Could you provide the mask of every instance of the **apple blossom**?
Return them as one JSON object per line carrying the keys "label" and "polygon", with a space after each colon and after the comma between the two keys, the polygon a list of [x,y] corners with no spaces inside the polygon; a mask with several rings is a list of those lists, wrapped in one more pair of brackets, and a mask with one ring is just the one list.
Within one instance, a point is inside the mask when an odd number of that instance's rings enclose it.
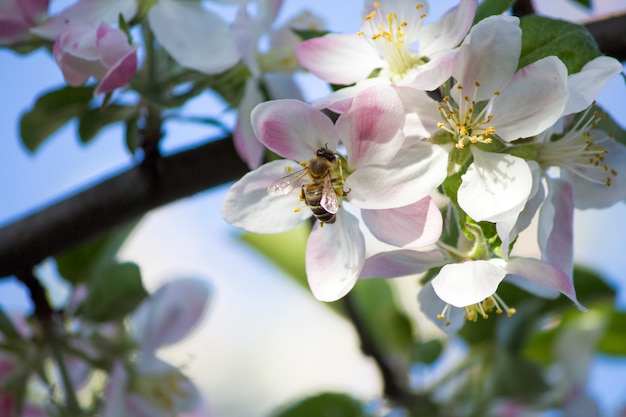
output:
{"label": "apple blossom", "polygon": [[174,343],[185,337],[203,316],[209,296],[209,290],[205,282],[189,278],[176,280],[162,286],[148,299],[144,301],[131,317],[131,333],[139,348],[137,363],[129,364],[119,360],[114,364],[105,394],[105,400],[101,412],[104,417],[130,416],[128,417],[153,417],[177,415],[196,410],[203,410],[204,406],[200,393],[193,383],[178,369],[156,357],[156,352],[160,347]]}
{"label": "apple blossom", "polygon": [[533,191],[533,176],[531,168],[523,158],[506,152],[512,142],[518,139],[535,136],[553,125],[561,116],[567,101],[567,68],[557,57],[546,57],[516,71],[521,49],[521,33],[517,17],[493,16],[479,21],[461,44],[452,74],[455,84],[443,84],[441,101],[432,100],[418,92],[403,91],[403,101],[409,101],[412,93],[416,113],[414,119],[418,119],[421,126],[437,126],[438,131],[432,131],[436,143],[452,143],[456,146],[451,152],[450,174],[465,168],[457,194],[459,207],[476,222],[485,221],[496,223],[498,234],[503,241],[510,241],[510,234]]}
{"label": "apple blossom", "polygon": [[[626,172],[626,147],[618,142],[610,135],[596,127],[602,116],[592,112],[591,104],[600,89],[613,77],[623,71],[620,62],[610,57],[601,56],[587,63],[579,72],[568,76],[568,101],[560,119],[552,126],[537,136],[538,147],[537,152],[537,160],[547,176],[551,167],[559,168],[561,177],[573,185],[574,206],[579,209],[608,207],[619,201],[626,199],[626,179],[619,172]],[[585,111],[572,121],[571,113]]]}
{"label": "apple blossom", "polygon": [[416,1],[406,0],[385,0],[378,2],[365,1],[366,15],[360,32],[356,34],[329,34],[302,42],[295,50],[301,65],[327,82],[346,85],[360,82],[368,78],[376,70],[380,70],[376,78],[383,82],[406,84],[425,90],[435,89],[450,76],[456,53],[455,49],[467,33],[472,23],[478,2],[474,0],[463,0],[438,21],[427,25],[423,24],[428,8],[425,3],[416,5]]}
{"label": "apple blossom", "polygon": [[[252,113],[252,123],[259,140],[272,151],[288,159],[270,162],[247,174],[229,190],[222,206],[222,215],[229,224],[257,233],[276,233],[288,230],[312,215],[304,195],[310,184],[315,182],[309,171],[311,164],[316,164],[315,154],[330,155],[334,165],[327,174],[331,190],[325,196],[338,202],[332,208],[321,200],[321,207],[333,218],[314,226],[306,249],[306,269],[311,290],[318,299],[326,301],[336,300],[346,294],[355,283],[363,263],[365,252],[364,241],[357,218],[343,208],[340,201],[347,201],[364,210],[363,221],[379,238],[393,240],[392,244],[427,245],[437,240],[441,231],[441,217],[428,195],[445,178],[446,151],[426,143],[418,143],[398,153],[403,143],[404,112],[401,101],[390,86],[379,85],[364,91],[357,96],[348,110],[338,118],[335,124],[318,109],[296,100],[278,100],[258,105]],[[303,160],[304,169],[295,175],[291,168],[298,165]],[[347,158],[337,151],[340,139],[346,151]],[[391,223],[396,234],[384,230]]]}
{"label": "apple blossom", "polygon": [[137,59],[136,48],[130,44],[126,34],[119,29],[110,27],[105,23],[101,23],[96,27],[86,24],[76,24],[70,25],[59,33],[54,45],[53,54],[68,85],[77,86],[84,84],[91,76],[100,81],[94,92],[94,95],[111,92],[118,88],[125,86],[133,77],[137,69]]}
{"label": "apple blossom", "polygon": [[367,259],[361,273],[360,278],[390,278],[420,273],[437,266],[442,267],[437,275],[423,287],[418,298],[422,310],[444,330],[450,332],[458,330],[463,325],[463,318],[474,321],[480,317],[487,318],[489,312],[515,314],[515,309],[508,306],[496,293],[501,282],[505,279],[530,292],[543,297],[554,297],[560,292],[572,300],[580,309],[584,309],[577,301],[572,281],[569,275],[549,263],[534,258],[513,257],[508,260],[490,257],[485,241],[478,226],[468,226],[475,238],[470,249],[464,252],[438,241],[439,250],[424,252],[405,250],[396,250],[377,254]]}
{"label": "apple blossom", "polygon": [[91,25],[96,27],[102,22],[110,25],[117,23],[121,15],[124,20],[128,22],[136,15],[138,7],[138,0],[109,0],[105,1],[97,0],[80,0],[53,17],[48,21],[32,29],[31,32],[47,40],[55,40],[61,32],[73,25]]}
{"label": "apple blossom", "polygon": [[11,46],[19,42],[28,38],[30,29],[38,24],[45,16],[48,10],[49,0],[5,0],[0,3],[0,46]]}

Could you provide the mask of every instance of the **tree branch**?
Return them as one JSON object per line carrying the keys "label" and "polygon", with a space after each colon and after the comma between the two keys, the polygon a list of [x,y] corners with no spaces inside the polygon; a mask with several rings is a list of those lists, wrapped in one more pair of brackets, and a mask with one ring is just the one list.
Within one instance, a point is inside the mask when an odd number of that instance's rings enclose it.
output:
{"label": "tree branch", "polygon": [[621,61],[626,61],[626,13],[605,17],[591,21],[585,23],[585,26],[595,39],[601,51],[605,54],[613,57]]}
{"label": "tree branch", "polygon": [[49,256],[53,256],[103,234],[134,219],[159,206],[240,178],[248,169],[236,154],[231,136],[162,158],[150,159],[150,164],[141,164],[12,223],[0,229],[0,277],[16,274],[29,269]]}

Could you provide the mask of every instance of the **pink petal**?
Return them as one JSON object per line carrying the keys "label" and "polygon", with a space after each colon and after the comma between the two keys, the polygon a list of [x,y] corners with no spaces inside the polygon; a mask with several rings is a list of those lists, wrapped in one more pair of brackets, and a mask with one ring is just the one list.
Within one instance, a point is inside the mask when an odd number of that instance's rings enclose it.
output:
{"label": "pink petal", "polygon": [[575,290],[571,279],[562,271],[545,262],[531,258],[512,258],[507,262],[505,267],[507,273],[520,276],[531,281],[548,287],[557,290],[571,299],[580,310],[586,310],[577,300]]}
{"label": "pink petal", "polygon": [[266,164],[255,170],[248,173],[232,186],[225,197],[221,210],[221,214],[225,221],[234,226],[256,233],[280,233],[291,229],[312,215],[311,211],[299,198],[300,187],[296,186],[291,192],[285,195],[269,195],[267,189],[270,184],[289,174],[287,167],[297,170],[302,168],[295,162],[286,160],[278,160]]}
{"label": "pink petal", "polygon": [[442,218],[441,213],[431,197],[427,196],[415,203],[404,207],[381,210],[362,210],[362,219],[374,236],[381,241],[399,247],[418,248],[433,244],[439,239],[442,231]]}
{"label": "pink petal", "polygon": [[53,40],[62,31],[68,27],[78,25],[85,25],[94,28],[101,22],[109,24],[117,23],[120,13],[124,17],[125,21],[129,21],[136,15],[138,4],[137,0],[109,0],[105,1],[97,0],[80,0],[61,12],[45,24],[32,29],[32,32],[46,39]]}
{"label": "pink petal", "polygon": [[94,92],[94,95],[111,92],[116,89],[127,85],[133,77],[137,69],[137,55],[135,50],[132,50],[113,66],[109,70],[105,75]]}
{"label": "pink petal", "polygon": [[326,224],[322,227],[316,224],[307,242],[306,255],[306,269],[309,285],[315,297],[321,301],[334,301],[342,297],[352,289],[362,269],[365,257],[365,243],[364,238],[359,228],[359,220],[342,208],[337,214],[335,224]]}
{"label": "pink petal", "polygon": [[548,196],[541,209],[538,231],[538,239],[542,254],[542,259],[559,269],[571,278],[573,272],[573,222],[574,210],[573,189],[570,183],[564,180],[556,179],[548,179]]}
{"label": "pink petal", "polygon": [[238,107],[238,116],[236,126],[233,135],[234,143],[237,153],[246,164],[252,169],[258,168],[262,164],[265,149],[254,133],[251,122],[250,115],[255,106],[264,101],[261,93],[257,87],[257,81],[250,77],[246,82],[244,95]]}
{"label": "pink petal", "polygon": [[386,65],[377,52],[364,38],[355,34],[328,34],[324,36],[307,40],[296,46],[295,53],[303,68],[307,69],[325,81],[330,83],[348,85],[367,78],[374,69],[382,67]]}
{"label": "pink petal", "polygon": [[422,252],[413,250],[396,250],[387,252],[380,253],[366,259],[359,278],[394,278],[409,275],[422,273],[433,267],[441,266],[446,263],[443,254],[439,251],[435,250]]}
{"label": "pink petal", "polygon": [[98,27],[96,33],[96,47],[99,59],[105,67],[111,67],[115,65],[131,52],[134,52],[135,48],[129,44],[129,41],[125,33],[116,28],[109,27],[107,24],[101,23]]}
{"label": "pink petal", "polygon": [[251,114],[252,125],[257,138],[272,151],[285,158],[301,162],[308,161],[315,156],[317,150],[326,146],[332,150],[336,149],[338,140],[334,125],[329,118],[320,111],[307,104],[297,100],[289,99],[275,100],[262,103],[255,107]]}
{"label": "pink petal", "polygon": [[196,325],[202,317],[205,311],[209,296],[209,289],[206,282],[198,279],[186,278],[169,282],[162,286],[143,303],[133,316],[133,322],[138,343],[144,351],[151,352],[160,347],[174,343],[184,338]]}
{"label": "pink petal", "polygon": [[445,302],[456,307],[463,307],[478,303],[493,295],[496,291],[500,282],[504,279],[506,272],[503,268],[489,261],[480,260],[476,261],[466,261],[461,263],[445,265],[436,277],[431,281],[435,292]]}
{"label": "pink petal", "polygon": [[336,122],[336,127],[338,134],[346,148],[351,167],[356,168],[365,165],[383,165],[389,162],[397,153],[404,140],[402,129],[404,125],[404,109],[400,99],[391,86],[381,84],[369,88],[358,94],[355,98],[347,112],[341,115]]}

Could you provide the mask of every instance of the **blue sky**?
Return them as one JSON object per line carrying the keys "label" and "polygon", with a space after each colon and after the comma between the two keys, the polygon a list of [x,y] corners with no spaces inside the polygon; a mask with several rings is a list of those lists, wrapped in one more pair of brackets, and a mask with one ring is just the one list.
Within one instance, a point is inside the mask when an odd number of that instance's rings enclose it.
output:
{"label": "blue sky", "polygon": [[[189,340],[164,354],[176,364],[188,367],[188,371],[206,391],[219,414],[235,417],[253,416],[279,403],[322,388],[348,391],[365,398],[376,394],[381,387],[372,363],[360,354],[354,333],[348,323],[338,318],[257,254],[240,244],[237,232],[221,220],[219,209],[227,185],[154,211],[145,218],[124,249],[123,257],[140,264],[148,289],[153,290],[162,282],[181,276],[204,277],[212,283],[214,292],[208,316]],[[124,147],[121,128],[113,126],[88,146],[79,144],[74,123],[63,128],[34,155],[26,152],[17,135],[19,116],[43,90],[63,85],[59,70],[46,52],[39,51],[23,57],[0,49],[0,89],[3,93],[0,123],[3,133],[0,144],[0,224],[4,224],[109,175],[129,167],[132,162]],[[608,210],[576,213],[575,252],[579,262],[598,268],[619,288],[621,309],[626,307],[626,281],[623,251],[626,228],[626,204],[622,203]],[[616,365],[611,359],[599,358],[592,370],[591,391],[601,398],[605,409],[614,409],[626,395],[623,361]],[[342,32],[357,31],[361,2],[354,0],[319,0],[313,3],[315,12],[323,15],[331,30]],[[199,141],[214,133],[210,128],[179,124],[169,126],[164,148],[170,151]],[[623,81],[616,77],[598,97],[598,101],[626,127],[626,115],[623,102],[626,92]],[[0,282],[0,307],[24,311],[28,306],[27,299],[17,286]],[[186,110],[193,114],[224,112],[224,105],[205,95]],[[326,87],[309,77],[302,77],[309,99],[323,95]],[[299,10],[301,1],[288,0],[280,19],[286,20]],[[449,0],[438,0],[434,16],[457,2]],[[409,293],[407,304],[410,313],[418,313]],[[61,287],[53,296],[60,302],[65,294]],[[44,275],[53,281],[52,267],[46,266]],[[554,13],[564,13],[565,8],[557,8]]]}

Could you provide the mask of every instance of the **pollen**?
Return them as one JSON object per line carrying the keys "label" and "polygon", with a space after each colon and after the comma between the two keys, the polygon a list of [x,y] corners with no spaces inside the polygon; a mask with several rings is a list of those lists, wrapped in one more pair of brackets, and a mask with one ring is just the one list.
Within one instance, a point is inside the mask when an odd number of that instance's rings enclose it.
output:
{"label": "pollen", "polygon": [[296,206],[298,207],[295,207],[293,211],[296,213],[300,212],[301,211],[301,207],[300,206]]}
{"label": "pollen", "polygon": [[286,168],[286,172],[288,173],[292,171],[292,167],[288,165]]}
{"label": "pollen", "polygon": [[489,315],[488,313],[494,312],[498,314],[506,313],[507,317],[510,317],[516,313],[516,309],[508,306],[495,292],[493,295],[478,303],[469,306],[463,307],[465,314],[465,319],[471,321],[476,322],[479,318],[488,319]]}
{"label": "pollen", "polygon": [[[444,96],[438,108],[442,118],[443,122],[438,123],[437,127],[451,134],[455,141],[455,147],[458,149],[464,149],[467,145],[479,143],[488,144],[492,143],[497,130],[489,123],[493,120],[493,115],[487,111],[493,106],[493,101],[496,96],[495,93],[491,99],[486,102],[481,102],[477,108],[476,95],[481,84],[477,81],[473,82],[472,95],[463,95],[458,102],[449,96]],[[463,85],[457,84],[455,88],[459,91],[465,91]]]}
{"label": "pollen", "polygon": [[[416,15],[406,10],[399,12],[391,10],[392,5],[385,4],[382,10],[379,2],[374,2],[372,9],[364,18],[365,23],[361,31],[356,33],[365,39],[377,50],[379,54],[387,63],[383,76],[387,76],[394,82],[403,78],[411,68],[428,61],[424,58],[420,58],[416,52],[409,49],[409,45],[417,40],[415,35],[421,27],[425,15]],[[418,5],[416,11],[421,9],[423,5]]]}
{"label": "pollen", "polygon": [[607,159],[610,155],[609,149],[605,145],[612,140],[611,136],[602,132],[591,130],[597,123],[600,118],[597,113],[590,114],[591,106],[578,120],[566,129],[566,133],[556,140],[551,140],[547,138],[541,142],[541,146],[537,161],[545,167],[558,167],[593,183],[606,187],[611,187],[614,177],[618,176],[618,171],[611,167]]}

